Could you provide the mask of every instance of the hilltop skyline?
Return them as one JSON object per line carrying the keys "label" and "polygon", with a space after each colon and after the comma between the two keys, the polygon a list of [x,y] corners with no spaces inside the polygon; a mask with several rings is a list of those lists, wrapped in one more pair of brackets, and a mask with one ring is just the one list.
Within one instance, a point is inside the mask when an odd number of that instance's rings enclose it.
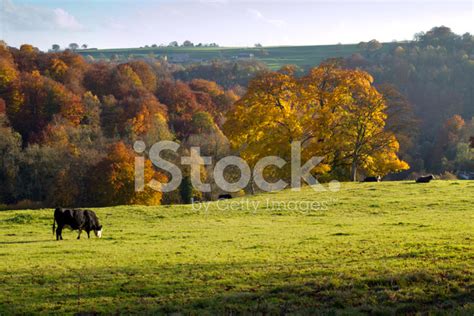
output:
{"label": "hilltop skyline", "polygon": [[133,1],[105,1],[89,0],[84,2],[45,0],[38,1],[24,0],[3,0],[0,10],[0,37],[10,45],[17,47],[24,43],[29,43],[44,50],[49,49],[54,43],[64,47],[73,42],[80,44],[87,43],[89,47],[104,48],[137,47],[155,44],[167,44],[172,41],[182,42],[188,40],[197,43],[215,42],[222,46],[253,46],[256,42],[268,46],[319,45],[356,43],[376,39],[383,42],[411,40],[415,33],[428,30],[432,27],[446,25],[459,34],[474,33],[474,13],[472,0],[450,3],[423,1],[397,3],[382,1],[361,2],[357,1],[340,1],[332,3],[319,1],[294,2],[284,1],[273,3],[269,1],[233,1],[219,0],[183,1],[151,0]]}

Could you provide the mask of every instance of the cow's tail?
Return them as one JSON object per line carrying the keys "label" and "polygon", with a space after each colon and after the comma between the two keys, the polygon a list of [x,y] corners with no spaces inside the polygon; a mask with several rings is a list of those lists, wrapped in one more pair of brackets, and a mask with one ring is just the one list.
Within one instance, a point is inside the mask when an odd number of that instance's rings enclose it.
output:
{"label": "cow's tail", "polygon": [[53,218],[53,223],[52,228],[53,236],[55,233],[55,226],[56,220],[57,219]]}

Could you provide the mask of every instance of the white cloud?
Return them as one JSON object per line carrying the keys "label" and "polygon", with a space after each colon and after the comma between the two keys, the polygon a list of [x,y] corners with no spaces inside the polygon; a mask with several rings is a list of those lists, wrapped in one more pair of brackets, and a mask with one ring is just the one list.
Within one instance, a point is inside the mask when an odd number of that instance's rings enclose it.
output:
{"label": "white cloud", "polygon": [[0,15],[3,21],[3,25],[10,31],[25,31],[48,30],[78,31],[84,29],[84,26],[78,22],[76,18],[63,9],[59,8],[53,9],[31,5],[14,4],[11,0],[3,0],[3,7],[0,8]]}
{"label": "white cloud", "polygon": [[58,26],[63,29],[70,30],[79,30],[83,28],[83,26],[77,21],[75,17],[70,14],[66,11],[60,8],[56,8],[55,10],[54,8],[55,21],[57,25]]}
{"label": "white cloud", "polygon": [[259,11],[255,9],[247,9],[247,12],[255,19],[279,28],[283,27],[287,24],[286,23],[284,20],[276,19],[272,19],[268,18],[265,16]]}

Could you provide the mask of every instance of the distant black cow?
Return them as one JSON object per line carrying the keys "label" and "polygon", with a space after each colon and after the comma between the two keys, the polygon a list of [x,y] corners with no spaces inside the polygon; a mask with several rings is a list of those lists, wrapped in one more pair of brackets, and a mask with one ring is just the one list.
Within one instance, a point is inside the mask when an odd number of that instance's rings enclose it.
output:
{"label": "distant black cow", "polygon": [[222,194],[218,196],[219,201],[220,200],[227,199],[232,199],[232,195],[230,194]]}
{"label": "distant black cow", "polygon": [[363,182],[379,182],[381,181],[381,177],[379,176],[369,176],[371,177],[366,177]]}
{"label": "distant black cow", "polygon": [[422,176],[416,179],[416,183],[428,183],[432,180],[434,180],[434,176],[433,175],[429,175],[427,176]]}
{"label": "distant black cow", "polygon": [[[56,233],[56,240],[63,240],[62,236],[62,232],[63,228],[68,228],[72,230],[78,230],[79,232],[77,239],[79,239],[83,229],[87,232],[88,238],[90,238],[90,232],[93,231],[98,238],[101,238],[102,232],[102,225],[100,225],[99,221],[95,213],[89,210],[71,209],[56,208],[54,213],[53,230],[53,234]],[[56,222],[58,226],[56,230],[55,228]]]}

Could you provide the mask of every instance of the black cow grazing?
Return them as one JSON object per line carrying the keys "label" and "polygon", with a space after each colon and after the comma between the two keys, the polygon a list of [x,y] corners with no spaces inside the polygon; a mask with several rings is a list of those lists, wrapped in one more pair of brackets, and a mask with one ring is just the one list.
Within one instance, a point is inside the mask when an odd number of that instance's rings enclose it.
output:
{"label": "black cow grazing", "polygon": [[[79,239],[83,229],[87,232],[88,238],[90,238],[90,232],[94,231],[96,237],[101,238],[102,232],[102,225],[100,225],[99,220],[94,212],[89,210],[71,209],[56,208],[54,213],[53,230],[53,234],[56,233],[56,240],[63,240],[62,236],[62,232],[63,228],[68,228],[72,230],[78,230],[79,232],[77,239]],[[56,222],[58,226],[56,230],[55,228]]]}
{"label": "black cow grazing", "polygon": [[230,194],[222,194],[218,196],[218,199],[221,200],[228,199],[232,199],[232,195]]}
{"label": "black cow grazing", "polygon": [[368,176],[370,177],[366,177],[363,182],[379,182],[381,181],[381,177],[379,176]]}
{"label": "black cow grazing", "polygon": [[416,179],[416,183],[429,183],[430,181],[435,179],[436,178],[432,175],[427,175],[429,176],[422,176]]}

